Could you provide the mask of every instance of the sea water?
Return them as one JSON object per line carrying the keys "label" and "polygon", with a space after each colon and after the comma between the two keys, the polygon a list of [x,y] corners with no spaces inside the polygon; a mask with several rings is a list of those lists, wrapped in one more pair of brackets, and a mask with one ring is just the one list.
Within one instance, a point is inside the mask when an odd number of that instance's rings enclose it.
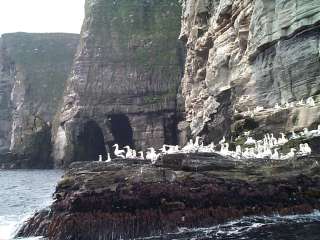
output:
{"label": "sea water", "polygon": [[34,212],[45,207],[49,206],[52,200],[52,195],[55,189],[55,187],[63,172],[58,170],[31,170],[1,171],[0,169],[0,240],[5,240],[12,239],[17,230],[28,217],[32,216]]}
{"label": "sea water", "polygon": [[[179,232],[150,237],[141,239],[158,240],[172,240],[176,239],[183,240],[203,240],[207,239],[220,240],[320,240],[320,212],[316,210],[310,214],[301,215],[279,216],[275,214],[272,216],[246,217],[220,225],[216,225],[208,228],[199,228],[193,229],[181,228]],[[0,171],[0,240],[12,239],[20,225],[37,210],[41,209],[50,205],[55,187],[63,172],[54,170],[43,170],[41,171]]]}

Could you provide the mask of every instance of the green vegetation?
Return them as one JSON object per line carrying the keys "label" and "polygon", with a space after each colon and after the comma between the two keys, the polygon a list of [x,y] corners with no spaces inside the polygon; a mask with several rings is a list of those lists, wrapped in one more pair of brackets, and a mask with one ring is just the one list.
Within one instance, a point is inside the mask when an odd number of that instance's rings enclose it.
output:
{"label": "green vegetation", "polygon": [[[15,65],[17,71],[22,74],[23,78],[22,80],[26,90],[25,102],[31,106],[36,104],[40,105],[44,103],[46,104],[44,111],[51,115],[53,114],[62,96],[64,88],[64,85],[68,77],[78,43],[79,35],[75,34],[45,34],[23,33],[15,33],[11,34],[6,34],[2,36],[4,44],[8,52],[8,54]],[[38,106],[34,106],[36,110]]]}
{"label": "green vegetation", "polygon": [[90,41],[96,48],[100,48],[103,57],[106,58],[106,63],[111,65],[116,64],[123,64],[135,69],[142,74],[146,72],[152,73],[155,76],[160,76],[167,84],[169,89],[174,88],[174,84],[179,78],[180,69],[177,55],[178,37],[180,29],[180,25],[181,7],[178,0],[150,0],[146,1],[138,0],[119,0],[115,1],[99,1],[92,6],[86,6],[86,15],[91,17],[90,30],[92,41]]}

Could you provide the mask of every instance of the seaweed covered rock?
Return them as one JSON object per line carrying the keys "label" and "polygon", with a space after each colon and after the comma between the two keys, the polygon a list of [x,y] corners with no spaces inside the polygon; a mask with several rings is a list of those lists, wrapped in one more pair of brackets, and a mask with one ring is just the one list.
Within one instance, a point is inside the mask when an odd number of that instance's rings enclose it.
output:
{"label": "seaweed covered rock", "polygon": [[319,157],[297,159],[290,161],[251,160],[237,161],[214,154],[183,154],[163,156],[156,165],[136,160],[115,160],[111,163],[99,162],[88,162],[74,163],[59,183],[55,193],[55,200],[48,211],[38,213],[26,222],[17,236],[28,236],[43,235],[53,240],[72,239],[129,239],[148,236],[177,231],[179,227],[203,227],[248,215],[304,213],[320,207],[320,174]]}

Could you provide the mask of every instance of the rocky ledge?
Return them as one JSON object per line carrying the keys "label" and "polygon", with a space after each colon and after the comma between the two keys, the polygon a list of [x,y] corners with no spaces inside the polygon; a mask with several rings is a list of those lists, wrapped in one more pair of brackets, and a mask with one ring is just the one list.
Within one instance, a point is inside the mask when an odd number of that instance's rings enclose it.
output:
{"label": "rocky ledge", "polygon": [[111,163],[101,162],[90,162],[74,163],[58,184],[54,197],[54,201],[48,210],[44,210],[37,213],[25,223],[18,233],[18,237],[38,236],[42,235],[54,240],[77,239],[129,239],[156,235],[166,232],[172,232],[177,231],[179,227],[203,227],[208,226],[244,216],[255,215],[289,214],[310,212],[320,208],[320,156],[314,156],[287,161],[255,160],[237,161],[212,153],[210,154],[180,154],[163,156],[155,166],[143,160],[115,160]]}

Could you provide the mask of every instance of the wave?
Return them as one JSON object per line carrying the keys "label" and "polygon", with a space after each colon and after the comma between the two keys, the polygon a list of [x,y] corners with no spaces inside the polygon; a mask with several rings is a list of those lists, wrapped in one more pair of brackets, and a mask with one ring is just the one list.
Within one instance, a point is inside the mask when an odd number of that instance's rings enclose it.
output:
{"label": "wave", "polygon": [[[294,232],[296,228],[311,224],[315,225],[314,228],[319,229],[320,219],[320,211],[316,210],[310,214],[295,215],[279,216],[281,215],[265,216],[260,216],[244,217],[238,220],[231,221],[224,224],[217,225],[207,228],[180,228],[178,232],[166,234],[160,236],[156,236],[144,238],[140,238],[140,240],[156,240],[193,239],[191,240],[200,239],[232,240],[245,239],[251,240],[256,239],[280,239],[278,238],[273,238],[273,235],[277,235],[277,231],[281,230],[284,231],[288,228],[288,238],[282,238],[285,239],[293,239],[289,236],[296,234]],[[286,235],[285,231],[282,236]]]}

